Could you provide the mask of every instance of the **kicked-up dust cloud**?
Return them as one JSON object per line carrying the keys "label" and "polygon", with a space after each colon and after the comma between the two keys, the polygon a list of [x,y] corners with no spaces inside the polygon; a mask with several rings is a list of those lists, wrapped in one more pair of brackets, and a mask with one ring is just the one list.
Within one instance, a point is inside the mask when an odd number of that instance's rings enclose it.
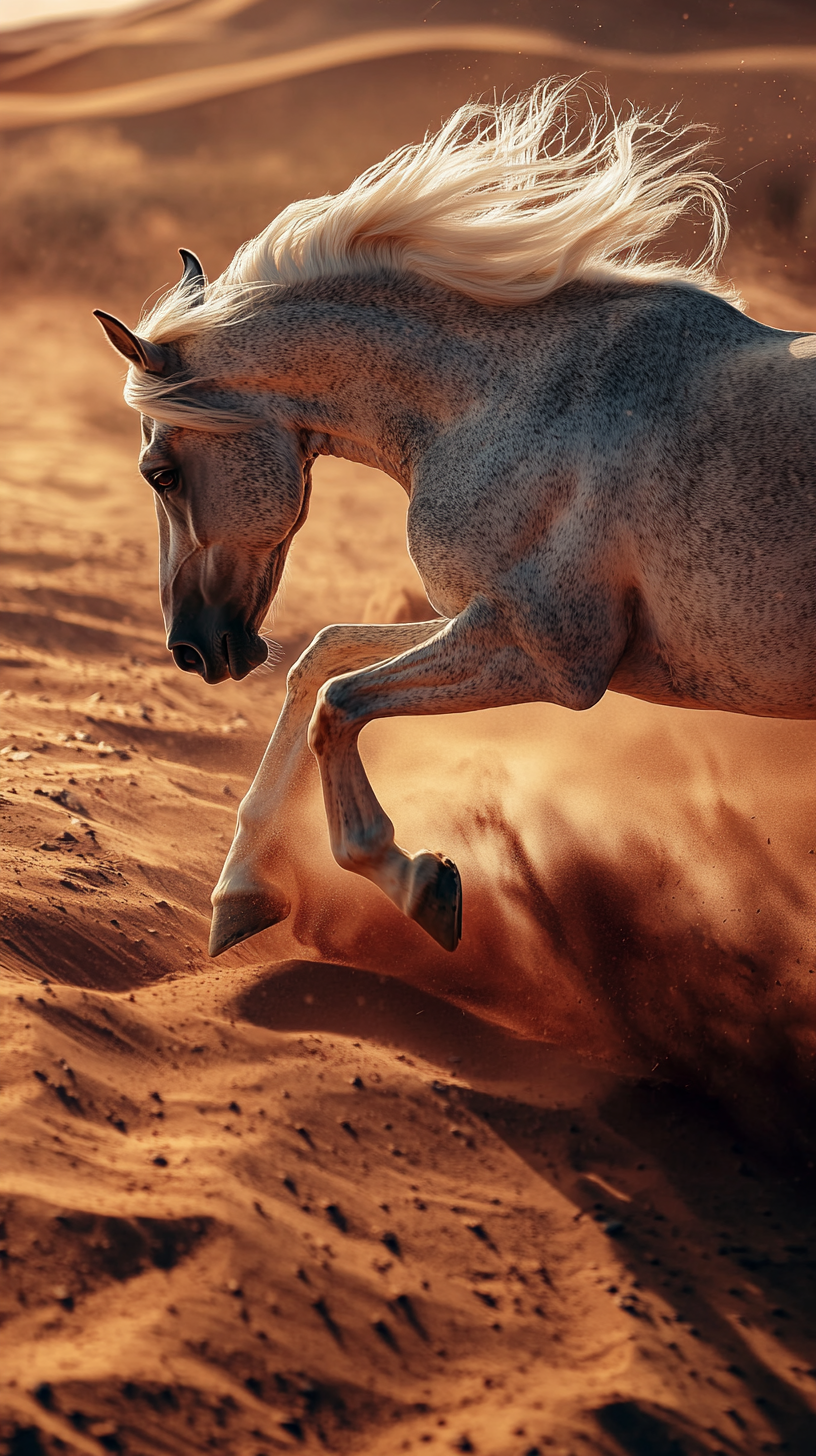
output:
{"label": "kicked-up dust cloud", "polygon": [[438,948],[366,882],[337,868],[330,854],[316,766],[312,765],[275,835],[277,847],[268,872],[293,901],[291,919],[249,942],[242,953],[279,959],[298,954],[388,973],[526,1037],[548,1042],[605,1065],[680,1081],[722,1096],[741,1120],[777,1137],[780,1123],[805,1123],[816,1085],[816,845],[812,724],[776,722],[661,708],[610,695],[585,715],[543,705],[442,720],[407,720],[368,726],[360,743],[372,781],[406,849],[441,849],[458,863],[464,882],[464,939],[453,957]]}

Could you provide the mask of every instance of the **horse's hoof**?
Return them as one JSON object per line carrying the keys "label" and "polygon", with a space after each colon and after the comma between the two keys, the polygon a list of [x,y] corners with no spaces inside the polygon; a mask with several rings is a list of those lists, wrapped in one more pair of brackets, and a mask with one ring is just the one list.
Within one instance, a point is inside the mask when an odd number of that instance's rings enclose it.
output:
{"label": "horse's hoof", "polygon": [[287,918],[290,912],[290,904],[282,891],[273,889],[256,892],[237,892],[224,895],[214,904],[208,951],[210,956],[214,958],[249,938]]}
{"label": "horse's hoof", "polygon": [[441,854],[423,851],[414,858],[414,872],[407,915],[414,920],[444,949],[453,953],[461,939],[462,927],[462,897],[461,880],[456,865],[448,858]]}

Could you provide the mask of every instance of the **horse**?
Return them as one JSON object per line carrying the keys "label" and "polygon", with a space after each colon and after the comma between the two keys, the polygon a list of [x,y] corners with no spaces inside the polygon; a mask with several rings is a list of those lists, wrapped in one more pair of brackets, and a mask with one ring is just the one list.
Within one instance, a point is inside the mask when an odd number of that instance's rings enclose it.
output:
{"label": "horse", "polygon": [[[245,677],[268,657],[261,626],[280,583],[289,546],[308,515],[312,462],[325,453],[376,467],[397,480],[408,495],[407,544],[437,618],[420,622],[325,626],[288,674],[285,703],[259,771],[239,810],[236,834],[213,896],[211,956],[284,919],[291,908],[274,870],[286,853],[285,803],[315,755],[319,767],[331,846],[339,865],[370,880],[444,948],[453,952],[461,937],[462,893],[459,870],[443,852],[403,850],[366,776],[357,747],[361,729],[378,717],[453,713],[541,700],[583,712],[610,690],[660,704],[782,718],[816,717],[816,335],[780,331],[748,318],[718,270],[728,231],[724,187],[705,164],[705,144],[672,115],[617,114],[561,80],[512,100],[461,107],[438,132],[389,156],[339,194],[294,203],[240,250],[220,278],[208,283],[197,256],[182,248],[183,276],[133,330],[97,310],[109,341],[130,364],[124,398],[142,415],[141,475],[153,490],[160,529],[161,597],[168,647],[179,667],[212,683]],[[688,214],[706,223],[704,247],[692,261],[657,254],[656,241]]]}

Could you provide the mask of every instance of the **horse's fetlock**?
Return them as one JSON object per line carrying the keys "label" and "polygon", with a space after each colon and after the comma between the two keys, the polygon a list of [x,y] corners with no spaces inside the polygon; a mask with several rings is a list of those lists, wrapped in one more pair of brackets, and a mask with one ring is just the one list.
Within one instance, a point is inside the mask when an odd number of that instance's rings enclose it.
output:
{"label": "horse's fetlock", "polygon": [[361,853],[358,847],[344,843],[334,850],[334,857],[338,865],[343,869],[350,872],[360,872],[368,862],[368,856]]}
{"label": "horse's fetlock", "polygon": [[351,840],[344,836],[341,842],[333,851],[334,857],[340,867],[351,872],[364,873],[376,856],[376,852],[371,844],[359,840]]}
{"label": "horse's fetlock", "polygon": [[[333,855],[341,867],[366,875],[374,868],[381,866],[390,858],[395,848],[393,822],[381,811],[370,820],[346,825],[339,829],[333,842]],[[398,850],[398,858],[405,858]]]}
{"label": "horse's fetlock", "polygon": [[341,868],[356,873],[366,875],[371,868],[379,863],[392,842],[389,838],[383,841],[380,835],[360,840],[343,840],[342,844],[334,850],[334,858]]}

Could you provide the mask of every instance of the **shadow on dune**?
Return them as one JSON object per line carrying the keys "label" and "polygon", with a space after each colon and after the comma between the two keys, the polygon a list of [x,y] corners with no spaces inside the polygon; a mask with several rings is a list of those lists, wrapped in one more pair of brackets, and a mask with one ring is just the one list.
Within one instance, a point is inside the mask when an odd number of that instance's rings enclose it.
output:
{"label": "shadow on dune", "polygon": [[126,651],[137,651],[142,645],[141,638],[109,631],[103,628],[59,620],[51,614],[0,610],[0,633],[3,639],[28,646],[82,656],[115,656]]}
{"label": "shadow on dune", "polygon": [[[572,1110],[535,1106],[465,1088],[446,1089],[452,1107],[461,1106],[483,1120],[537,1175],[562,1186],[553,1168],[571,1165],[577,1177],[570,1194],[586,1216],[600,1223],[618,1243],[633,1281],[631,1295],[621,1303],[633,1320],[634,1339],[640,1322],[655,1325],[659,1308],[667,1342],[673,1328],[709,1352],[707,1378],[716,1385],[717,1366],[742,1380],[776,1438],[759,1449],[809,1453],[816,1449],[812,1317],[816,1288],[816,1249],[812,1243],[813,1177],[797,1158],[787,1169],[737,1136],[732,1118],[712,1098],[665,1083],[620,1078],[611,1093]],[[630,1456],[703,1456],[709,1452],[754,1450],[739,1440],[742,1428],[732,1409],[724,1410],[724,1428],[700,1428],[692,1400],[686,1416],[645,1399],[610,1402],[593,1413],[600,1426]],[[626,1186],[642,1171],[649,1178],[655,1196],[630,1200],[592,1172],[596,1168]],[[776,1343],[793,1378],[782,1377],[767,1356]],[[690,1379],[701,1378],[692,1354]]]}
{"label": "shadow on dune", "polygon": [[[115,927],[104,922],[97,911],[84,914],[80,922],[49,907],[41,907],[35,913],[16,907],[6,913],[3,922],[4,935],[0,939],[0,967],[28,977],[45,978],[63,984],[112,992],[130,991],[163,978],[177,968],[177,953],[173,945],[165,955],[158,947],[145,945],[143,938],[129,939]],[[78,884],[73,893],[78,895],[84,892]]]}
{"label": "shadow on dune", "polygon": [[414,1054],[438,1066],[464,1072],[470,1079],[511,1077],[519,1081],[536,1081],[559,1053],[542,1042],[526,1040],[445,1000],[384,975],[344,965],[293,959],[268,968],[234,1002],[236,1014],[255,1025],[277,1031],[329,1032],[400,1049],[403,1054]]}
{"label": "shadow on dune", "polygon": [[[265,969],[232,1005],[236,1016],[272,1030],[353,1037],[391,1046],[442,1066],[468,1086],[441,1078],[433,1084],[454,1125],[465,1112],[482,1121],[516,1156],[577,1206],[576,1218],[594,1219],[609,1228],[633,1277],[633,1292],[624,1303],[634,1331],[663,1322],[665,1340],[682,1339],[714,1355],[711,1373],[719,1367],[742,1379],[776,1439],[764,1448],[806,1453],[816,1446],[816,1421],[809,1392],[796,1387],[813,1383],[810,1324],[816,1274],[808,1190],[800,1159],[793,1172],[742,1141],[729,1114],[713,1099],[693,1090],[641,1078],[616,1078],[579,1067],[563,1051],[517,1037],[438,998],[387,977],[352,967],[293,959]],[[602,1430],[626,1456],[703,1456],[706,1452],[744,1450],[734,1417],[724,1411],[723,1428],[702,1430],[689,1403],[687,1417],[654,1401],[624,1399],[607,1402],[593,1413]],[[755,1331],[761,1324],[763,1340],[784,1341],[786,1362],[801,1376],[788,1383],[775,1372]],[[633,1200],[613,1187],[634,1187],[645,1177],[652,1191]],[[690,1380],[702,1379],[691,1358]],[[505,1097],[494,1089],[503,1082],[511,1091]]]}

